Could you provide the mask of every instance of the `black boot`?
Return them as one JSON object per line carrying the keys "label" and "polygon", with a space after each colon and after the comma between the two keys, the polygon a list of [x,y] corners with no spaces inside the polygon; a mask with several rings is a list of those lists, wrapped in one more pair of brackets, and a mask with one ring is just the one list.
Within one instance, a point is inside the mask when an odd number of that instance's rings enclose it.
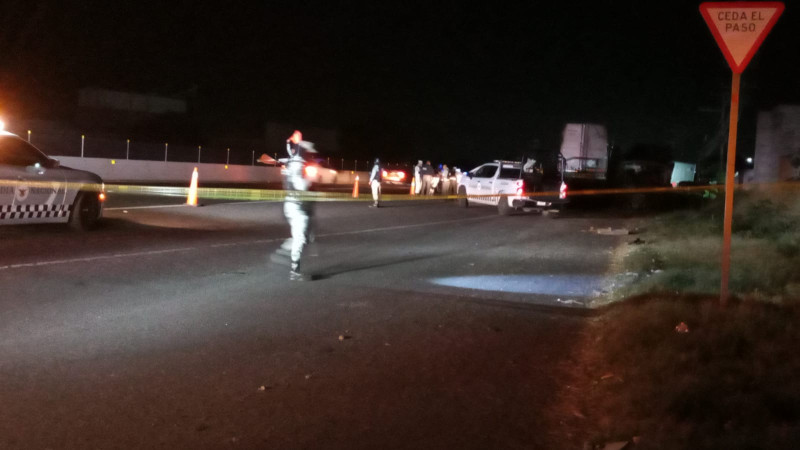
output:
{"label": "black boot", "polygon": [[289,280],[292,281],[307,281],[308,279],[305,275],[300,272],[298,263],[293,263],[292,262],[289,276]]}

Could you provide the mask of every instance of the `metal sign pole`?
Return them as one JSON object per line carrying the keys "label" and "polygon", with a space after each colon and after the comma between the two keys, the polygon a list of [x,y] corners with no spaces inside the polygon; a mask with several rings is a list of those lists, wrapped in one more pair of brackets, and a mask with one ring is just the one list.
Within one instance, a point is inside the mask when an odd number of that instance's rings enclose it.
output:
{"label": "metal sign pole", "polygon": [[736,145],[737,137],[740,83],[741,74],[734,72],[732,78],[731,100],[729,130],[727,164],[726,170],[725,193],[724,230],[722,251],[721,270],[720,302],[722,306],[725,306],[729,297],[729,285],[732,226],[735,177]]}
{"label": "metal sign pole", "polygon": [[729,298],[729,290],[732,224],[734,200],[736,147],[739,107],[740,79],[742,73],[786,7],[782,2],[704,2],[699,8],[702,15],[733,73],[732,80],[728,148],[725,183],[725,202],[723,243],[721,257],[720,305],[725,306]]}

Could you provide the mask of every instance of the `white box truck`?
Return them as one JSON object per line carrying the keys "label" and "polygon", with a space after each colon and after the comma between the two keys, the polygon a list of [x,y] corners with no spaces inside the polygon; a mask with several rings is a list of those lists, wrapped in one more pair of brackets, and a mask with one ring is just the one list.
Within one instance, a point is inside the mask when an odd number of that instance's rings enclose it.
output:
{"label": "white box truck", "polygon": [[605,126],[596,124],[577,124],[573,123],[566,125],[563,132],[560,152],[563,159],[563,167],[565,178],[582,178],[605,179],[608,167],[608,136]]}

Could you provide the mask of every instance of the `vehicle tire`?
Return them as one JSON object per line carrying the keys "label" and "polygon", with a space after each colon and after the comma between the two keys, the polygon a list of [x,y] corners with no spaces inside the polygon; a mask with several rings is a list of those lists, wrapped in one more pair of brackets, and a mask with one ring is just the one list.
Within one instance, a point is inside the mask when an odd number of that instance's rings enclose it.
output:
{"label": "vehicle tire", "polygon": [[[467,198],[460,198],[458,200],[459,206],[463,208],[467,208],[469,206],[469,202]],[[467,194],[466,188],[464,186],[460,186],[458,189],[458,194],[459,196],[463,196],[465,197]]]}
{"label": "vehicle tire", "polygon": [[91,192],[85,192],[83,191],[78,193],[72,206],[70,216],[68,222],[69,227],[78,231],[84,231],[93,229],[99,221],[101,208],[97,193]]}
{"label": "vehicle tire", "polygon": [[514,210],[514,207],[509,206],[508,202],[508,198],[501,196],[498,201],[498,213],[503,216],[507,216],[512,214]]}
{"label": "vehicle tire", "polygon": [[632,194],[628,194],[626,205],[629,210],[634,211],[641,211],[647,208],[647,196],[643,193],[634,193]]}

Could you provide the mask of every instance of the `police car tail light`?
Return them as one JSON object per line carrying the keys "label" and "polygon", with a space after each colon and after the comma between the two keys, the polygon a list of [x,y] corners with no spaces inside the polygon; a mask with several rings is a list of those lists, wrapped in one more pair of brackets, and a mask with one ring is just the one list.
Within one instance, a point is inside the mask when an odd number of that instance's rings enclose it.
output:
{"label": "police car tail light", "polygon": [[559,199],[566,199],[567,197],[568,191],[568,187],[566,183],[562,182],[562,183],[560,188]]}
{"label": "police car tail light", "polygon": [[104,192],[100,192],[98,195],[98,199],[102,202],[106,200],[106,194]]}
{"label": "police car tail light", "polygon": [[382,176],[384,177],[388,177],[388,172],[384,170],[383,172],[382,170]]}
{"label": "police car tail light", "polygon": [[405,173],[403,172],[398,172],[397,175],[398,178],[402,180],[403,179],[405,178]]}
{"label": "police car tail light", "polygon": [[317,168],[314,166],[306,166],[305,171],[306,176],[308,176],[313,177],[317,175]]}
{"label": "police car tail light", "polygon": [[516,195],[518,196],[522,196],[524,191],[524,181],[522,180],[517,180],[516,183]]}

